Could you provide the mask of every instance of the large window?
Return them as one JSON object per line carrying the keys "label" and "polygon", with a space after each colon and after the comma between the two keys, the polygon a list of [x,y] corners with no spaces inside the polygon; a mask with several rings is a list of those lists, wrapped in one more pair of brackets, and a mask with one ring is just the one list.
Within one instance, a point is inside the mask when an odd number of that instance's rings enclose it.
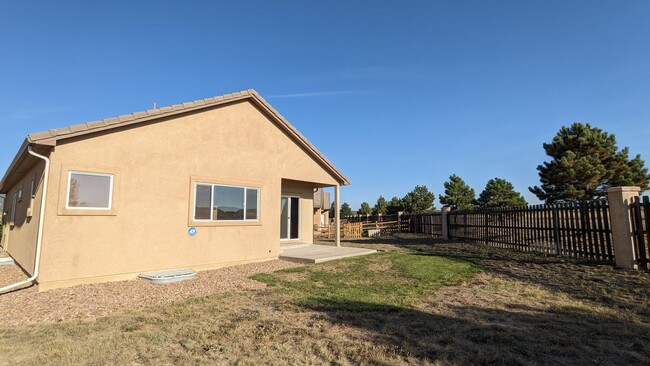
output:
{"label": "large window", "polygon": [[196,183],[195,188],[194,220],[201,221],[257,221],[259,218],[259,189],[249,187]]}
{"label": "large window", "polygon": [[66,208],[71,209],[111,210],[112,206],[113,174],[106,174],[70,171],[68,177],[68,185],[66,201]]}

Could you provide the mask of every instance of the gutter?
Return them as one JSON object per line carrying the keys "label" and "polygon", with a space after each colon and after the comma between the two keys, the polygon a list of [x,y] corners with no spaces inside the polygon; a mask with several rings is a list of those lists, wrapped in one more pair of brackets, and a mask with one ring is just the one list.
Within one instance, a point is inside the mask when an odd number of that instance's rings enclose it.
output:
{"label": "gutter", "polygon": [[50,160],[46,157],[32,151],[32,145],[27,145],[27,152],[31,155],[44,161],[45,161],[45,167],[43,175],[43,188],[42,190],[37,237],[35,259],[33,276],[25,280],[0,288],[0,294],[4,293],[26,284],[31,283],[37,279],[39,274],[40,258],[42,242],[45,207],[47,194],[48,180],[49,176]]}

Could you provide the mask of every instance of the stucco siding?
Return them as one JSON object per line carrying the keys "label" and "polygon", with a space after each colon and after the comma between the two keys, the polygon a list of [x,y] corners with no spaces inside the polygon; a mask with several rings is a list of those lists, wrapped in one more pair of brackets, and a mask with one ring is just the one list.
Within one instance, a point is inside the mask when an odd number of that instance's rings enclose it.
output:
{"label": "stucco siding", "polygon": [[[33,167],[21,178],[19,182],[8,191],[4,209],[6,211],[11,211],[13,208],[13,195],[20,189],[22,189],[22,199],[17,201],[15,216],[13,226],[9,226],[11,212],[4,217],[6,224],[4,228],[5,241],[3,243],[5,249],[26,272],[33,275],[35,257],[37,233],[38,233],[38,223],[41,205],[43,172],[45,164],[42,162],[37,164]],[[34,180],[35,198],[31,197],[31,181]],[[29,210],[31,213],[31,217],[27,215]]]}
{"label": "stucco siding", "polygon": [[[319,185],[334,185],[337,181],[252,104],[245,101],[134,128],[117,129],[87,137],[60,141],[51,155],[50,192],[47,199],[40,283],[57,282],[175,268],[197,268],[277,257],[279,253],[279,210],[283,179],[307,182],[299,184],[302,197],[302,237],[308,242],[313,241],[313,188]],[[191,221],[193,189],[192,180],[227,183],[260,188],[260,222],[214,225],[205,225]],[[113,210],[97,215],[80,215],[66,209],[67,172],[71,170],[112,173],[115,177]],[[190,226],[196,227],[198,233],[192,237],[187,234]]]}

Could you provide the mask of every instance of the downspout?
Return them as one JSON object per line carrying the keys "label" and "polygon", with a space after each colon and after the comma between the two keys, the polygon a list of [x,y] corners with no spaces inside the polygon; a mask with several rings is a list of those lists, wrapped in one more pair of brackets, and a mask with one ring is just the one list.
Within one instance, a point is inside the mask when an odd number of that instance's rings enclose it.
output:
{"label": "downspout", "polygon": [[50,160],[46,157],[32,151],[32,146],[28,144],[27,151],[30,155],[45,161],[45,165],[41,201],[39,216],[39,220],[37,236],[34,270],[33,275],[27,279],[2,288],[0,288],[0,294],[32,282],[36,280],[39,274],[40,258],[42,241],[42,237],[44,220],[45,206],[47,194]]}

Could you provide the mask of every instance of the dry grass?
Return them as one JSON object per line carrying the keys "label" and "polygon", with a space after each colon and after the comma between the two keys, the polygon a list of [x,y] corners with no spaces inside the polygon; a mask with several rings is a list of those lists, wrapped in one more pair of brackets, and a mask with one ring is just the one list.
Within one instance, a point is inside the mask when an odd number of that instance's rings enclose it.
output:
{"label": "dry grass", "polygon": [[[416,364],[450,365],[455,364],[520,364],[625,365],[650,363],[650,274],[616,270],[609,266],[459,244],[444,244],[421,238],[366,240],[351,244],[386,249],[407,248],[448,260],[480,266],[483,270],[473,281],[437,288],[426,295],[412,297],[411,305],[375,304],[367,311],[365,305],[333,298],[324,308],[300,301],[302,295],[287,290],[281,282],[274,288],[226,293],[188,300],[157,308],[118,314],[93,320],[0,329],[0,364],[127,365],[202,364],[319,364],[342,365],[371,364],[387,365]],[[305,281],[304,271],[283,274],[283,281],[300,282]],[[386,265],[371,264],[371,270],[387,271]],[[351,268],[348,261],[342,261],[342,268]],[[331,270],[327,275],[349,273]]]}

